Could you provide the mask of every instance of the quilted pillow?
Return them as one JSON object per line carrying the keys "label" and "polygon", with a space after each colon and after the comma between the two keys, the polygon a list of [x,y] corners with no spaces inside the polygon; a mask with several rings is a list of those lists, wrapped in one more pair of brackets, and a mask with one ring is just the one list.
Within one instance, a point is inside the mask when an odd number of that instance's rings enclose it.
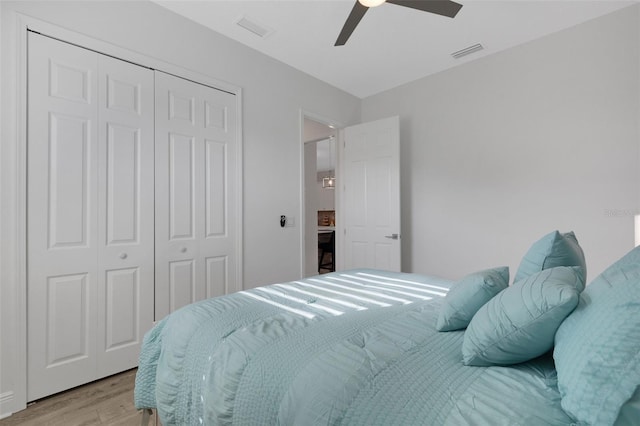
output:
{"label": "quilted pillow", "polygon": [[543,270],[559,266],[577,266],[581,268],[581,272],[583,276],[583,283],[586,279],[586,264],[584,254],[573,232],[570,232],[562,234],[556,230],[546,235],[532,245],[523,258],[515,275],[514,282],[517,282],[533,274]]}
{"label": "quilted pillow", "polygon": [[466,328],[474,315],[483,305],[508,286],[509,280],[509,268],[505,266],[497,268],[484,270],[468,275],[453,286],[444,299],[440,310],[436,325],[436,329],[440,331],[450,331]]}
{"label": "quilted pillow", "polygon": [[613,425],[625,402],[630,400],[640,384],[640,247],[633,250],[608,268],[589,285],[581,295],[578,306],[559,328],[555,340],[554,358],[558,375],[558,387],[562,398],[561,405],[567,413],[582,423],[598,425]]}
{"label": "quilted pillow", "polygon": [[504,290],[479,309],[471,321],[464,335],[462,350],[464,364],[480,366],[513,364],[523,362],[544,354],[552,348],[556,331],[562,322],[575,308],[578,303],[580,291],[584,284],[577,267],[556,267],[538,272]]}

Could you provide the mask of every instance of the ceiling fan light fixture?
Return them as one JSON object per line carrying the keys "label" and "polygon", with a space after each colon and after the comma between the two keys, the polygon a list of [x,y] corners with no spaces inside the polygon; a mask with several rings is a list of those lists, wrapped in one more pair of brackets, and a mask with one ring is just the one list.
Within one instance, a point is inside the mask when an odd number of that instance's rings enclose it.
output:
{"label": "ceiling fan light fixture", "polygon": [[378,6],[384,3],[387,0],[358,0],[360,4],[369,8]]}
{"label": "ceiling fan light fixture", "polygon": [[335,46],[343,46],[347,41],[365,14],[371,7],[376,7],[386,2],[393,4],[439,15],[451,18],[455,17],[462,7],[462,5],[452,0],[356,0],[352,9],[334,45]]}

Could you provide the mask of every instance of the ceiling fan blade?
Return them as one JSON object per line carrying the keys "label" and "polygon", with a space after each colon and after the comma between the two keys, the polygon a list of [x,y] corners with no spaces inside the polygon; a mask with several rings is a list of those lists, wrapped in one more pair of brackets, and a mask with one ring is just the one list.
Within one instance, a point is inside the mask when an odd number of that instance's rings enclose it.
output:
{"label": "ceiling fan blade", "polygon": [[354,6],[343,27],[338,37],[334,46],[340,46],[344,45],[351,35],[362,18],[369,8],[363,5],[356,1]]}
{"label": "ceiling fan blade", "polygon": [[458,12],[462,7],[462,5],[453,1],[445,0],[388,0],[385,2],[407,7],[424,11],[448,17],[452,18],[455,17]]}

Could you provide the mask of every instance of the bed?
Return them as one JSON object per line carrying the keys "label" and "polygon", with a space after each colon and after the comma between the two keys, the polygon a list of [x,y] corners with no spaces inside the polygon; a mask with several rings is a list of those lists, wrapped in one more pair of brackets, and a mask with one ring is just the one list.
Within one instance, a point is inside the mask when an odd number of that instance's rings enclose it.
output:
{"label": "bed", "polygon": [[[521,283],[492,285],[504,278],[504,268],[482,271],[456,283],[432,276],[363,269],[330,273],[293,282],[265,286],[195,303],[164,317],[145,337],[135,386],[135,404],[138,409],[156,409],[162,425],[274,425],[278,424],[297,425],[554,425],[589,424],[591,418],[577,419],[572,406],[563,405],[563,399],[571,400],[572,394],[559,380],[554,352],[543,346],[527,361],[490,363],[471,359],[465,353],[472,331],[483,327],[474,325],[482,313],[492,315],[486,305],[501,298],[507,309],[514,304],[502,296],[506,288],[520,288],[541,280],[524,277]],[[640,383],[638,343],[625,352],[626,371],[620,372],[628,379],[617,401],[607,400],[613,415],[597,417],[594,424],[639,424],[638,397],[634,392]],[[455,306],[449,293],[463,294],[473,280],[492,283],[491,295],[483,288],[471,297],[478,308],[472,308],[464,327],[442,326],[442,313]],[[553,267],[546,259],[544,286],[560,272],[584,280],[585,271],[575,266]],[[575,304],[560,320],[559,327],[584,298],[578,288]],[[456,322],[461,309],[449,317]],[[640,252],[635,255],[640,272]],[[552,333],[552,346],[557,336],[556,329]],[[489,326],[490,334],[501,327]],[[560,262],[577,263],[564,257]],[[537,335],[535,344],[545,339]],[[582,392],[590,387],[578,385]]]}

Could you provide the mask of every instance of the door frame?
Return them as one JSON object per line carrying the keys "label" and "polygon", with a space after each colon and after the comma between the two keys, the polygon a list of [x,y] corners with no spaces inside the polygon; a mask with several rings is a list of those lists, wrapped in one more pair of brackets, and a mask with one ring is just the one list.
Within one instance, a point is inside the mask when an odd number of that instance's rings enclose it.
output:
{"label": "door frame", "polygon": [[[342,145],[341,140],[342,129],[345,125],[338,121],[316,113],[300,108],[299,116],[300,160],[300,209],[299,213],[300,235],[300,279],[305,278],[306,274],[306,253],[305,244],[306,216],[305,177],[304,122],[305,118],[327,125],[335,129],[336,133],[336,167],[335,171],[338,184],[335,188],[335,209],[338,213],[341,207],[340,197],[341,193],[339,186],[340,153]],[[339,249],[340,236],[341,234],[336,227],[335,262],[337,271],[341,262],[340,254],[343,250]],[[336,213],[336,220],[340,214]],[[341,223],[337,219],[336,223]]]}
{"label": "door frame", "polygon": [[[243,290],[243,179],[242,88],[211,76],[145,55],[20,13],[16,11],[8,27],[10,51],[1,59],[7,63],[3,65],[3,79],[13,91],[3,94],[2,114],[2,146],[0,150],[0,202],[2,206],[0,210],[0,270],[2,305],[11,307],[13,312],[0,312],[3,328],[0,333],[10,331],[9,336],[2,335],[1,339],[13,348],[12,358],[6,363],[11,366],[9,373],[3,371],[3,377],[11,376],[6,382],[13,384],[13,389],[0,394],[0,418],[26,408],[27,394],[27,218],[27,34],[31,31],[148,68],[159,70],[236,95],[236,120],[238,166],[236,171],[239,195],[236,206],[240,220],[236,245],[238,287]],[[8,317],[12,320],[11,329],[6,325]],[[0,355],[10,351],[1,350]]]}

